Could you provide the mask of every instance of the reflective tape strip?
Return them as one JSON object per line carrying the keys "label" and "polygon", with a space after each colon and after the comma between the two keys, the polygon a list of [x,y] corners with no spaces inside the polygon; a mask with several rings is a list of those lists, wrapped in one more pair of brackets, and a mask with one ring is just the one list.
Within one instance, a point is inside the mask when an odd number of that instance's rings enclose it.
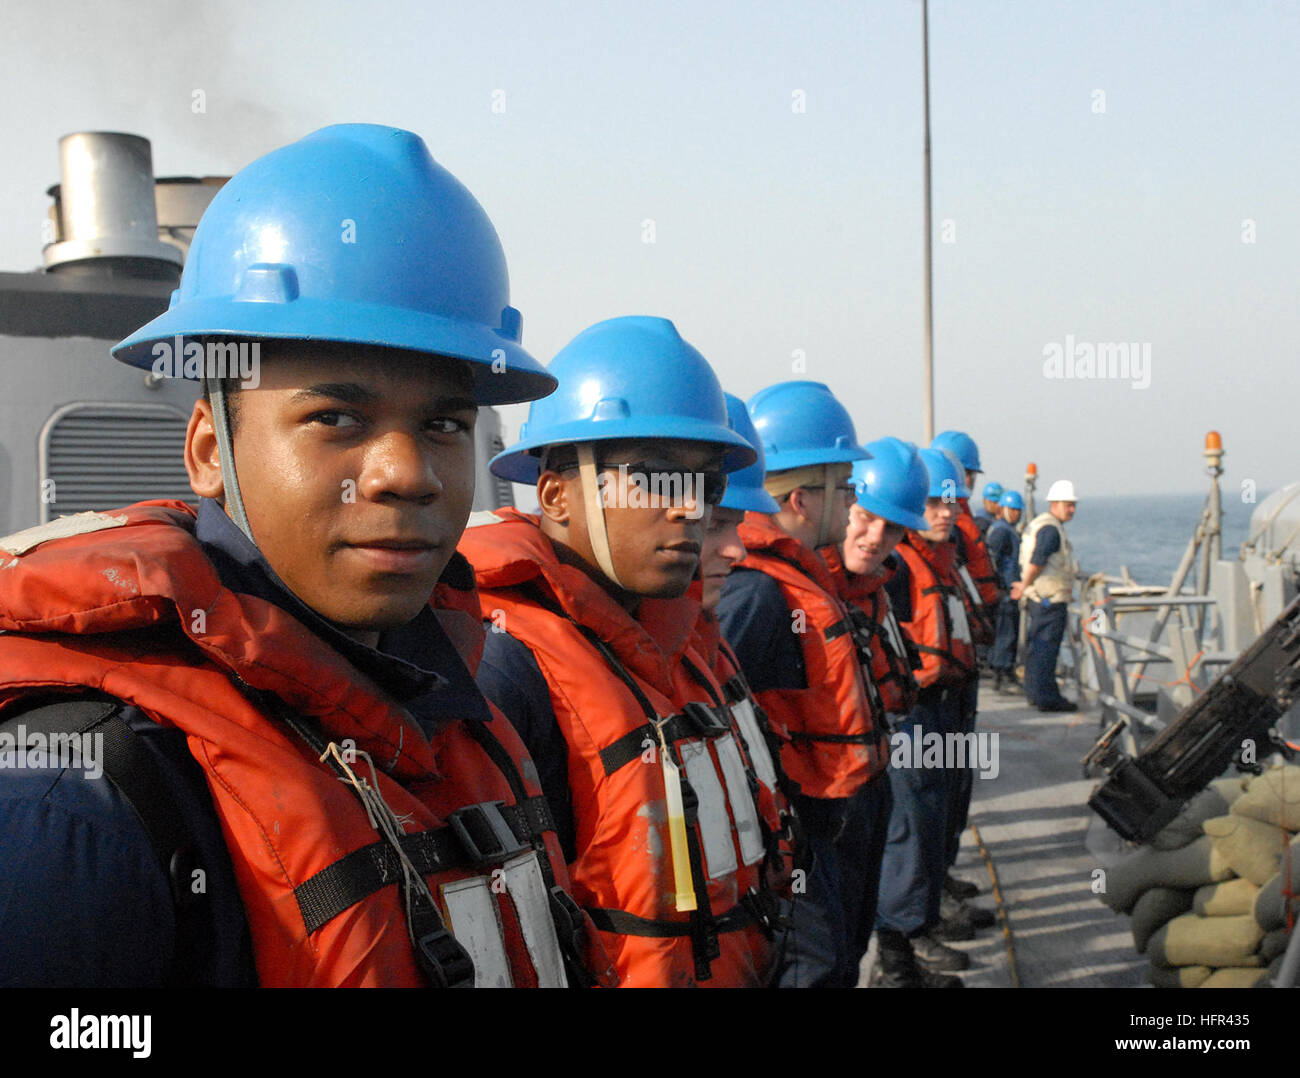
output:
{"label": "reflective tape strip", "polygon": [[978,590],[965,565],[958,568],[958,575],[976,607],[982,606],[984,601]]}
{"label": "reflective tape strip", "polygon": [[770,790],[775,791],[777,787],[777,777],[767,742],[764,736],[750,700],[742,699],[732,706],[732,713],[743,737],[757,777]]}
{"label": "reflective tape strip", "polygon": [[738,866],[735,845],[726,797],[706,741],[681,742],[679,748],[687,779],[696,795],[698,803],[698,825],[704,857],[707,877],[715,880],[736,872]]}
{"label": "reflective tape strip", "polygon": [[513,982],[494,896],[488,878],[479,876],[443,885],[440,889],[447,912],[448,927],[457,940],[470,954],[475,970],[475,987],[513,987]]}
{"label": "reflective tape strip", "polygon": [[946,598],[949,616],[951,622],[953,640],[971,643],[972,639],[964,605],[958,598],[950,594]]}
{"label": "reflective tape strip", "polygon": [[886,634],[889,647],[893,650],[894,654],[906,662],[907,651],[901,629],[891,609],[887,614],[882,627]]}
{"label": "reflective tape strip", "polygon": [[504,868],[508,896],[514,905],[530,958],[538,976],[538,987],[567,987],[562,955],[550,909],[549,896],[536,853],[526,853],[506,862]]}
{"label": "reflective tape strip", "polygon": [[762,861],[765,851],[758,813],[750,788],[745,765],[734,737],[729,733],[715,740],[714,747],[722,769],[736,832],[739,841],[741,860],[746,866]]}

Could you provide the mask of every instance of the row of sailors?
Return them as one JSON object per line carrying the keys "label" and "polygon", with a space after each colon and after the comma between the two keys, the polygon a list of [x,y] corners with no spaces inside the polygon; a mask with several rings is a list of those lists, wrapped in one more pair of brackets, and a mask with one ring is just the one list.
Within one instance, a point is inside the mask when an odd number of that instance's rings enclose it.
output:
{"label": "row of sailors", "polygon": [[[663,318],[621,317],[590,326],[543,368],[517,346],[518,313],[477,324],[504,304],[504,261],[483,211],[408,132],[354,124],[325,130],[254,163],[228,183],[205,215],[172,308],[114,349],[117,359],[147,368],[161,343],[230,335],[260,338],[263,367],[257,389],[207,375],[187,433],[186,463],[200,508],[159,501],[59,521],[0,542],[0,706],[10,753],[0,776],[0,984],[851,986],[874,928],[884,985],[955,986],[961,957],[938,937],[969,935],[980,921],[950,873],[970,798],[970,769],[891,767],[891,741],[974,728],[976,652],[1001,592],[968,510],[962,436],[949,431],[929,450],[889,437],[862,446],[845,407],[819,382],[781,382],[743,402],[724,395],[710,364]],[[532,400],[520,440],[490,462],[495,476],[536,487],[537,512],[501,511],[465,529],[473,487],[473,421],[477,405]],[[313,206],[367,208],[369,247],[342,250]]]}

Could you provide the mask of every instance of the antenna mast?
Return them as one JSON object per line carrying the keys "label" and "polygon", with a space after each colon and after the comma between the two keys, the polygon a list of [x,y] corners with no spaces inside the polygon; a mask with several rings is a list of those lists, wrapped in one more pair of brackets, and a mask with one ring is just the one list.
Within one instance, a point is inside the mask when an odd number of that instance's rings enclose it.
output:
{"label": "antenna mast", "polygon": [[924,442],[928,445],[934,437],[933,319],[932,276],[931,155],[928,44],[928,0],[923,0],[923,74],[924,96],[924,147],[925,169],[924,195],[925,233],[925,317]]}

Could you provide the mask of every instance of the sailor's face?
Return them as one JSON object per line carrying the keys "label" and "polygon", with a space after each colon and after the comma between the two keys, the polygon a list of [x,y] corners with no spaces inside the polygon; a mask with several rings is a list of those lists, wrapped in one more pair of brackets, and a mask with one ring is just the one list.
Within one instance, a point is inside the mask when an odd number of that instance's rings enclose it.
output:
{"label": "sailor's face", "polygon": [[[638,597],[673,598],[685,595],[696,572],[712,508],[704,503],[699,474],[719,471],[722,452],[707,444],[661,439],[594,442],[605,529],[614,570],[622,591]],[[599,566],[590,535],[581,474],[571,469],[562,474],[562,541],[593,569]],[[675,491],[678,496],[655,496],[654,491]]]}
{"label": "sailor's face", "polygon": [[942,542],[947,540],[956,514],[956,503],[940,497],[928,497],[926,503],[924,515],[928,525],[927,529],[919,533],[925,539],[931,542]]}
{"label": "sailor's face", "polygon": [[1021,510],[1009,507],[1003,507],[1002,514],[1005,520],[1012,524],[1016,524],[1019,520],[1021,516]]}
{"label": "sailor's face", "polygon": [[[800,537],[812,547],[830,544],[842,545],[848,527],[850,508],[855,504],[856,489],[850,480],[851,466],[843,463],[824,464],[824,477],[829,480],[829,494],[825,480],[795,489],[800,492],[797,515],[806,534]],[[821,531],[824,519],[827,529]]]}
{"label": "sailor's face", "polygon": [[1076,509],[1076,503],[1065,501],[1051,502],[1050,510],[1061,522],[1068,522],[1073,519]]}
{"label": "sailor's face", "polygon": [[378,631],[408,623],[429,600],[434,586],[456,547],[472,505],[474,482],[474,427],[477,414],[468,370],[463,364],[410,354],[359,348],[355,351],[275,355],[264,364],[259,388],[240,391],[234,449],[239,484],[253,536],[264,557],[287,586],[310,607],[357,638],[372,643]]}
{"label": "sailor's face", "polygon": [[842,561],[847,571],[855,574],[865,575],[877,572],[903,535],[906,530],[864,509],[856,503],[850,508],[847,529],[842,547]]}
{"label": "sailor's face", "polygon": [[738,533],[738,526],[744,518],[743,511],[719,507],[714,508],[704,538],[700,564],[700,573],[702,581],[702,604],[705,610],[713,610],[721,596],[726,578],[735,564],[744,559],[746,551]]}

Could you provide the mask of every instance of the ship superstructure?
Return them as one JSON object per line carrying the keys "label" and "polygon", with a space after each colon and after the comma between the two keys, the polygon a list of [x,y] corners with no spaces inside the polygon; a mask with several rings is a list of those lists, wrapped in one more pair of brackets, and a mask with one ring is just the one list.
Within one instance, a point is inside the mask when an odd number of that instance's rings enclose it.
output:
{"label": "ship superstructure", "polygon": [[[227,177],[154,177],[150,141],[135,134],[84,131],[60,139],[60,183],[52,187],[42,267],[32,272],[0,272],[0,502],[0,534],[8,534],[70,513],[115,508],[145,499],[172,498],[194,502],[182,458],[186,424],[199,390],[197,382],[132,369],[111,359],[110,347],[167,309],[201,215]],[[486,462],[503,447],[498,414],[485,407],[477,425],[476,511],[512,503],[510,484],[489,475]]]}

